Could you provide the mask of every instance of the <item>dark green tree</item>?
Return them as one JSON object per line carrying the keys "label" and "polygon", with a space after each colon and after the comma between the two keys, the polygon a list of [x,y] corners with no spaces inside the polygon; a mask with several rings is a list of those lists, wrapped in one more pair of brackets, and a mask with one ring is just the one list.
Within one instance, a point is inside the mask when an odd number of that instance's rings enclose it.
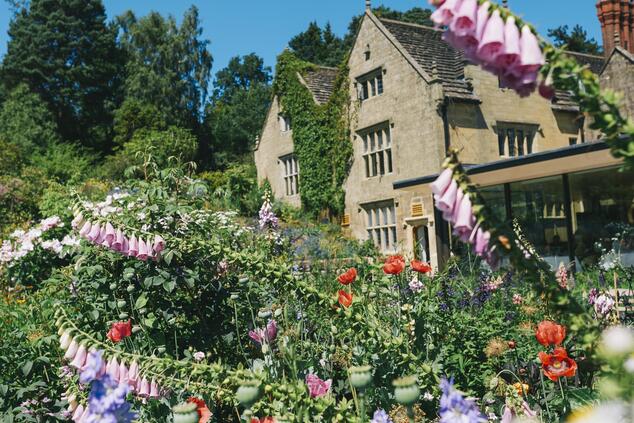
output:
{"label": "dark green tree", "polygon": [[570,30],[567,24],[553,29],[548,29],[548,35],[553,41],[556,46],[559,47],[566,45],[568,50],[576,52],[599,55],[603,52],[601,47],[594,38],[589,37],[586,30],[581,25],[576,25]]}
{"label": "dark green tree", "polygon": [[36,94],[31,92],[25,84],[20,84],[10,93],[0,108],[0,139],[5,142],[14,145],[24,158],[44,149],[59,141],[55,119],[49,110],[46,103]]}
{"label": "dark green tree", "polygon": [[[361,22],[364,15],[357,15],[352,18],[348,26],[348,30],[343,38],[336,36],[328,23],[323,29],[315,22],[311,22],[305,31],[290,39],[289,46],[298,58],[316,64],[324,66],[336,66],[340,64],[352,47]],[[416,7],[404,12],[394,10],[383,5],[373,9],[373,13],[380,18],[390,19],[423,25],[432,26],[434,22],[430,21],[431,10]]]}
{"label": "dark green tree", "polygon": [[271,69],[264,66],[263,60],[255,54],[250,54],[245,56],[232,58],[227,67],[217,72],[214,84],[213,96],[206,108],[205,131],[209,136],[212,164],[214,168],[225,168],[232,162],[245,159],[253,147],[255,139],[262,127],[271,99]]}
{"label": "dark green tree", "polygon": [[289,46],[296,55],[303,60],[313,63],[325,66],[336,66],[342,61],[346,51],[344,47],[343,40],[334,34],[329,23],[322,30],[316,22],[311,22],[308,27],[307,30],[297,35],[290,40]]}
{"label": "dark green tree", "polygon": [[16,12],[10,24],[9,31],[10,39],[0,72],[5,93],[24,83],[48,104],[63,140],[68,141],[80,140],[84,145],[102,150],[108,149],[112,122],[112,111],[117,100],[120,57],[116,44],[116,29],[106,24],[105,10],[100,0],[32,0],[29,5]]}
{"label": "dark green tree", "polygon": [[170,125],[177,125],[195,132],[199,129],[201,110],[206,98],[213,59],[207,48],[209,41],[201,39],[202,31],[197,8],[192,6],[184,15],[180,28],[172,16],[165,18],[155,11],[138,19],[130,10],[117,19],[121,29],[120,42],[126,54],[127,59],[124,89],[126,101],[135,101],[139,104],[151,105],[161,113],[161,120]]}

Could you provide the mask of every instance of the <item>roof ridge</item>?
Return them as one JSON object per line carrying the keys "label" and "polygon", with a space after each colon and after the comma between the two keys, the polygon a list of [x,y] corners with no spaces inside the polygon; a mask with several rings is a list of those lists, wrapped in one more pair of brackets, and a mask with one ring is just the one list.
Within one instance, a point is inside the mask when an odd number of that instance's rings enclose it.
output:
{"label": "roof ridge", "polygon": [[398,20],[379,17],[377,17],[380,21],[392,23],[400,24],[413,27],[430,30],[437,32],[444,32],[441,29],[429,26],[414,23],[403,21]]}
{"label": "roof ridge", "polygon": [[565,53],[568,54],[587,57],[598,59],[605,60],[605,56],[579,52],[567,50],[564,50]]}

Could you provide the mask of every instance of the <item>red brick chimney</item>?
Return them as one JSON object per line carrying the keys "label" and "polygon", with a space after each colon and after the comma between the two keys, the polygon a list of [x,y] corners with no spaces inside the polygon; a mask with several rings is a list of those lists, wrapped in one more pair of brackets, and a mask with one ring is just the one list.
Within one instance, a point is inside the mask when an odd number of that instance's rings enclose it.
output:
{"label": "red brick chimney", "polygon": [[599,0],[596,5],[599,19],[602,28],[603,44],[605,54],[609,55],[616,46],[620,46],[631,52],[634,52],[634,0]]}

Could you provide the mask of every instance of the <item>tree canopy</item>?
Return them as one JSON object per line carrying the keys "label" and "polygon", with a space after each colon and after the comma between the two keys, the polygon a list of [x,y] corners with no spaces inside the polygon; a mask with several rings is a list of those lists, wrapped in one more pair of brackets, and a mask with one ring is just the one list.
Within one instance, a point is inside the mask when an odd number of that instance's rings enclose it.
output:
{"label": "tree canopy", "polygon": [[587,31],[581,26],[577,24],[570,30],[567,24],[553,29],[548,29],[548,36],[553,39],[555,46],[560,47],[566,45],[568,50],[581,53],[592,54],[598,55],[603,53],[602,49],[595,39],[588,36]]}
{"label": "tree canopy", "polygon": [[202,30],[197,8],[193,5],[184,14],[180,28],[173,16],[165,17],[156,12],[151,12],[146,16],[138,19],[130,10],[116,19],[121,29],[120,42],[126,57],[124,93],[127,102],[133,100],[143,104],[150,104],[160,112],[165,122],[197,131],[201,116],[201,110],[207,95],[213,59],[207,48],[210,41],[201,38]]}
{"label": "tree canopy", "polygon": [[118,94],[118,81],[120,57],[116,42],[116,32],[113,26],[107,25],[105,10],[100,0],[32,0],[29,5],[16,12],[10,24],[9,33],[10,39],[0,72],[5,91],[9,91],[24,83],[47,103],[55,118],[61,137],[65,140],[80,140],[87,146],[102,149],[109,147],[111,117]]}
{"label": "tree canopy", "polygon": [[206,108],[205,130],[211,137],[210,147],[215,168],[223,168],[233,161],[243,159],[253,148],[255,139],[262,127],[271,99],[271,68],[265,67],[262,59],[253,53],[242,57],[237,56],[232,58],[227,67],[217,72],[214,82],[214,91],[210,102]]}

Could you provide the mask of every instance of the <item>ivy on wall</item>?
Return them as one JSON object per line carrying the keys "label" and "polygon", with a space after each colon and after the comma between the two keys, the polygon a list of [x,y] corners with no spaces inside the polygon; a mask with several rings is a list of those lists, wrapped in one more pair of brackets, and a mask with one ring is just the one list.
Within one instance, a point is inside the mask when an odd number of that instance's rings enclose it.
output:
{"label": "ivy on wall", "polygon": [[317,104],[308,88],[300,80],[298,75],[304,75],[308,70],[315,69],[316,65],[300,60],[291,51],[285,51],[278,58],[274,88],[274,92],[280,100],[282,113],[291,119],[294,149],[301,170],[300,179],[302,205],[307,211],[316,215],[322,213],[332,218],[343,214],[345,200],[344,183],[349,171],[353,150],[350,138],[351,102],[349,88],[347,57],[340,67],[335,83],[333,93],[326,104]]}

